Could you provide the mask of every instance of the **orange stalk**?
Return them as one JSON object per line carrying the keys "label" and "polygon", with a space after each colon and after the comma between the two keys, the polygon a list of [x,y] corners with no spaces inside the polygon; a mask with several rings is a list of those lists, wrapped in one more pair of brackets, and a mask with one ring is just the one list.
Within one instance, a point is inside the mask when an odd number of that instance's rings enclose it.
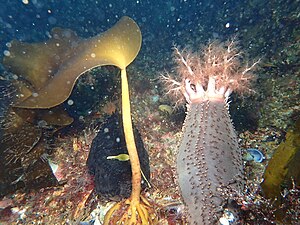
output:
{"label": "orange stalk", "polygon": [[127,70],[123,69],[121,71],[121,78],[122,100],[122,116],[125,139],[126,144],[130,160],[132,173],[132,186],[131,201],[135,202],[139,202],[140,200],[141,184],[141,176],[140,163],[135,143],[131,117],[130,101],[129,94],[128,81],[126,71]]}

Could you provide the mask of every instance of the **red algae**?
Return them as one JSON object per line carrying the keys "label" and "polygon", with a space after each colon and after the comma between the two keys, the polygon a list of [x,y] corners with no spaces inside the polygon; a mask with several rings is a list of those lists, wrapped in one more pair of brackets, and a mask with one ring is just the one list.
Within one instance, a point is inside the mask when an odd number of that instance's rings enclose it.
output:
{"label": "red algae", "polygon": [[[175,55],[178,66],[177,71],[180,76],[180,80],[176,81],[168,76],[164,76],[163,78],[169,86],[169,91],[181,92],[188,104],[188,112],[184,123],[182,139],[177,157],[177,166],[178,180],[182,197],[187,209],[187,219],[190,224],[214,224],[218,221],[222,222],[226,220],[234,223],[238,221],[238,213],[231,203],[232,196],[236,193],[242,193],[244,184],[243,175],[243,164],[241,151],[239,150],[237,138],[228,110],[228,100],[229,96],[233,91],[243,93],[250,91],[250,82],[254,77],[251,72],[255,67],[258,61],[249,66],[242,63],[241,52],[237,47],[235,41],[229,41],[228,43],[212,42],[205,47],[198,53],[194,53],[187,51],[181,52],[175,47]],[[232,215],[230,218],[222,216],[223,211]]]}
{"label": "red algae", "polygon": [[83,136],[77,141],[81,143],[79,148],[75,150],[73,141],[71,140],[76,138],[72,136],[59,137],[55,153],[50,159],[46,158],[50,162],[58,165],[57,173],[59,171],[60,184],[55,187],[50,187],[24,192],[20,190],[13,194],[8,195],[11,200],[12,198],[13,204],[6,210],[11,213],[5,217],[0,217],[0,224],[73,224],[90,213],[90,207],[93,203],[89,197],[93,195],[94,184],[86,168],[86,160],[89,153],[84,149],[89,147],[89,146],[94,134],[87,134],[85,139]]}

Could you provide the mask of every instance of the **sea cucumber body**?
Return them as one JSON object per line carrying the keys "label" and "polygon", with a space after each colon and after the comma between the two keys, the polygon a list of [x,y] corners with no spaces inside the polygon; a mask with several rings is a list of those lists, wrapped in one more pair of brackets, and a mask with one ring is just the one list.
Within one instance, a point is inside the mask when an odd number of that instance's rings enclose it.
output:
{"label": "sea cucumber body", "polygon": [[238,191],[242,191],[242,158],[238,147],[237,138],[228,111],[225,101],[218,101],[205,100],[195,103],[191,103],[184,123],[182,140],[177,157],[177,166],[178,180],[183,200],[187,208],[188,218],[189,224],[205,225],[208,224],[215,224],[222,213],[221,207],[224,203],[226,199],[225,194],[233,190]]}

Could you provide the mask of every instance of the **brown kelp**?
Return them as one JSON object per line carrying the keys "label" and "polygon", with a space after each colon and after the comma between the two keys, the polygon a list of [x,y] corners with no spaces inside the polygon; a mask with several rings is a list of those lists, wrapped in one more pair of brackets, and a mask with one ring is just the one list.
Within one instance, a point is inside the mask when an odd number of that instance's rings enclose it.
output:
{"label": "brown kelp", "polygon": [[11,88],[13,93],[6,111],[1,119],[1,128],[2,136],[0,142],[0,153],[3,158],[1,166],[0,183],[1,195],[11,192],[17,189],[25,187],[29,189],[57,185],[58,183],[45,157],[46,155],[51,153],[51,149],[52,137],[56,131],[72,123],[73,119],[67,114],[61,106],[59,106],[49,109],[26,109],[13,107],[18,100],[18,96],[22,96],[25,91],[30,89],[20,88],[24,82],[11,81],[6,85],[6,89]]}
{"label": "brown kelp", "polygon": [[274,199],[277,198],[280,202],[282,197],[281,194],[284,190],[292,188],[292,180],[296,186],[300,185],[300,166],[299,162],[300,158],[300,119],[296,123],[294,130],[291,130],[287,132],[285,139],[279,146],[275,151],[267,166],[263,177],[264,180],[261,186],[266,197]]}
{"label": "brown kelp", "polygon": [[[144,198],[140,199],[141,183],[141,178],[140,165],[135,143],[132,126],[130,107],[128,82],[127,80],[126,67],[134,60],[140,49],[142,40],[140,30],[136,23],[128,17],[123,17],[117,24],[107,31],[89,39],[80,39],[74,32],[57,28],[52,31],[50,40],[45,42],[30,44],[13,41],[9,50],[10,54],[4,58],[4,65],[12,71],[21,75],[30,82],[26,83],[26,87],[30,90],[25,94],[21,96],[15,107],[29,109],[50,109],[60,104],[68,98],[78,77],[87,71],[95,67],[107,65],[112,65],[121,69],[122,106],[122,118],[126,144],[130,159],[132,174],[132,192],[130,198],[123,202],[116,204],[108,213],[105,220],[107,224],[117,209],[122,208],[121,218],[127,224],[147,223],[152,221],[153,217],[149,216],[148,212],[151,208],[148,202]],[[123,203],[129,207],[123,209]]]}
{"label": "brown kelp", "polygon": [[66,100],[69,96],[76,81],[81,74],[95,67],[106,65],[113,65],[119,68],[124,68],[132,62],[136,56],[140,48],[141,36],[140,31],[134,22],[128,17],[123,17],[117,24],[107,31],[89,39],[83,39],[78,37],[75,32],[67,29],[54,28],[51,32],[51,37],[47,42],[29,44],[16,41],[12,41],[9,50],[11,55],[4,57],[3,64],[13,72],[21,75],[31,82],[26,85],[33,87],[33,91],[27,93],[16,106],[20,108],[50,108],[59,104]]}

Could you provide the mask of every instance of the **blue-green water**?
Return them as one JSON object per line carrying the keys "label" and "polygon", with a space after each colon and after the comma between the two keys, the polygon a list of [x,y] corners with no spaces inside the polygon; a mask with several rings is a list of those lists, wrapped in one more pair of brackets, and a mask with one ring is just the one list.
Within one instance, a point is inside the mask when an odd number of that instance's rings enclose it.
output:
{"label": "blue-green water", "polygon": [[[174,1],[148,0],[97,1],[93,0],[24,0],[6,1],[2,0],[0,8],[0,141],[0,198],[6,195],[15,202],[6,204],[19,208],[21,212],[25,207],[32,209],[37,197],[28,198],[23,205],[15,205],[22,201],[15,196],[16,190],[26,191],[59,185],[49,167],[47,158],[58,153],[57,146],[63,146],[69,150],[63,153],[62,161],[69,166],[68,154],[81,155],[70,151],[70,147],[82,149],[83,144],[77,147],[77,138],[87,140],[89,135],[81,132],[91,125],[99,127],[103,120],[102,115],[119,106],[117,102],[120,95],[120,81],[116,77],[112,78],[111,74],[120,74],[117,68],[106,67],[96,70],[79,79],[70,98],[60,106],[75,122],[66,126],[47,126],[43,123],[43,112],[37,111],[29,115],[18,111],[25,123],[17,131],[7,132],[14,123],[16,90],[14,81],[16,76],[11,70],[3,65],[2,58],[10,54],[9,49],[11,40],[17,40],[25,43],[46,42],[50,37],[50,31],[56,27],[67,28],[76,32],[80,37],[87,38],[92,37],[109,29],[124,16],[129,16],[139,25],[142,35],[142,47],[137,57],[128,69],[134,113],[134,120],[143,137],[147,137],[146,148],[149,152],[151,173],[156,173],[155,167],[160,163],[174,167],[168,160],[173,157],[163,152],[179,145],[174,141],[180,131],[185,113],[185,108],[174,109],[174,103],[164,95],[166,91],[158,78],[165,71],[176,75],[176,68],[173,58],[173,47],[177,46],[181,50],[186,48],[194,52],[211,40],[217,39],[222,42],[234,37],[250,64],[260,59],[259,67],[255,74],[257,79],[253,83],[253,92],[251,96],[239,96],[233,93],[230,98],[230,113],[236,129],[244,148],[259,148],[267,156],[260,166],[250,164],[250,183],[262,175],[263,170],[278,144],[284,140],[286,132],[294,127],[300,116],[299,102],[300,78],[299,65],[300,59],[300,4],[299,0],[276,1],[258,0],[230,0],[226,1],[208,0],[178,0]],[[18,223],[30,224],[34,213],[27,212],[28,219],[17,219]],[[5,215],[7,208],[1,205],[8,199],[0,199],[0,218]],[[70,171],[69,178],[73,176],[79,179],[81,175],[73,175],[79,168],[74,166]],[[160,112],[160,106],[171,108],[168,113]],[[151,160],[157,156],[157,148],[163,154],[158,160]],[[86,164],[84,156],[76,166]],[[22,74],[17,74],[17,77],[24,81]],[[69,160],[75,165],[77,158]],[[8,142],[7,135],[15,142]],[[156,184],[167,179],[155,180]],[[104,110],[107,102],[112,104]],[[61,142],[70,143],[67,147]],[[26,85],[32,85],[25,80]],[[148,193],[153,194],[153,189]]]}
{"label": "blue-green water", "polygon": [[21,0],[19,1],[7,1],[1,4],[0,15],[0,50],[4,52],[6,43],[13,39],[17,39],[27,42],[35,42],[47,39],[50,31],[53,27],[69,28],[75,31],[81,36],[90,37],[109,28],[124,15],[132,17],[140,25],[143,36],[143,45],[142,52],[155,55],[169,51],[172,44],[196,46],[212,38],[226,39],[233,35],[239,35],[242,45],[259,55],[269,53],[273,54],[276,50],[292,37],[295,26],[300,23],[297,14],[299,7],[299,1],[248,1],[244,0],[214,1],[183,0],[169,1],[147,1],[143,0],[131,1],[124,0],[120,1],[79,1],[71,0],[59,1]]}

